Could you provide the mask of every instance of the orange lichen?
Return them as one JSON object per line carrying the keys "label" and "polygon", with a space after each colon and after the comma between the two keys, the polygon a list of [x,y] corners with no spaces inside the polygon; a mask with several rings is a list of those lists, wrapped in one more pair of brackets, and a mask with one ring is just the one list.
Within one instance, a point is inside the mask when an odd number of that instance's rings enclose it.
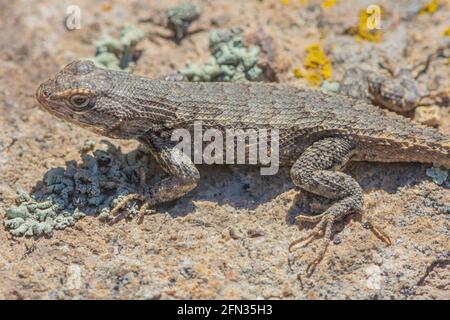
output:
{"label": "orange lichen", "polygon": [[438,0],[431,0],[423,5],[420,9],[419,12],[419,14],[431,14],[437,11],[440,5],[440,1]]}
{"label": "orange lichen", "polygon": [[318,86],[325,80],[330,78],[332,74],[332,67],[330,61],[323,50],[319,44],[315,43],[307,47],[305,50],[307,54],[303,64],[304,65],[304,69],[295,68],[293,71],[294,76],[298,78],[303,78],[307,80],[310,84],[314,86]]}

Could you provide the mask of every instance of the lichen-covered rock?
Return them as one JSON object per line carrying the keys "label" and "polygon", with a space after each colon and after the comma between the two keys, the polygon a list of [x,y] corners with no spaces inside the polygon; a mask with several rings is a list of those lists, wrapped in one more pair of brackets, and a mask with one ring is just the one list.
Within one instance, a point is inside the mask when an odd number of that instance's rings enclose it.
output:
{"label": "lichen-covered rock", "polygon": [[196,20],[200,17],[201,11],[199,7],[193,4],[182,4],[166,11],[166,15],[168,20],[168,28],[174,31],[174,35],[175,41],[178,43],[186,36],[189,26]]}
{"label": "lichen-covered rock", "polygon": [[29,195],[19,188],[17,190],[17,200],[20,204],[20,206],[8,208],[5,212],[6,219],[4,222],[5,227],[9,229],[11,233],[16,236],[20,236],[24,235],[29,236],[40,236],[42,235],[51,236],[53,232],[53,229],[61,229],[73,225],[75,221],[69,212],[59,212],[59,205],[49,200],[40,201]]}
{"label": "lichen-covered rock", "polygon": [[329,82],[328,80],[324,80],[320,88],[321,90],[322,91],[328,93],[337,93],[339,92],[339,88],[340,86],[338,82]]}
{"label": "lichen-covered rock", "polygon": [[128,71],[138,57],[138,51],[136,48],[137,44],[145,37],[145,32],[132,24],[125,24],[120,31],[119,39],[112,38],[111,36],[106,36],[95,42],[96,52],[95,57],[88,59],[94,62],[98,66],[104,68],[116,70],[123,70]]}
{"label": "lichen-covered rock", "polygon": [[212,57],[207,63],[201,66],[194,64],[189,64],[181,72],[189,81],[212,82],[221,81],[228,82],[256,81],[261,80],[262,71],[257,65],[259,52],[259,48],[255,46],[248,48],[244,45],[241,29],[234,28],[229,30],[214,30],[209,33],[209,47]]}
{"label": "lichen-covered rock", "polygon": [[[17,188],[17,198],[18,206],[6,209],[5,213],[6,219],[4,224],[14,236],[39,236],[43,235],[51,236],[54,229],[61,230],[74,225],[77,220],[86,215],[99,214],[101,219],[108,219],[110,208],[117,204],[124,196],[134,191],[139,182],[139,171],[148,168],[147,157],[141,149],[134,150],[127,154],[123,154],[112,145],[108,145],[108,150],[96,150],[91,154],[83,153],[93,149],[94,145],[93,141],[87,141],[82,147],[82,163],[78,164],[74,161],[68,161],[65,168],[60,167],[49,170],[43,177],[43,188],[32,195],[28,195],[25,191]],[[127,208],[130,217],[138,212],[132,202]]]}
{"label": "lichen-covered rock", "polygon": [[310,45],[305,48],[307,55],[303,63],[303,68],[295,68],[293,71],[294,76],[298,78],[303,78],[307,80],[310,85],[314,86],[318,86],[322,84],[322,82],[328,79],[332,76],[332,65],[330,60],[323,49],[318,43],[313,43],[315,44]]}
{"label": "lichen-covered rock", "polygon": [[448,176],[448,170],[444,170],[439,168],[433,167],[429,168],[426,171],[427,176],[433,179],[433,180],[436,184],[441,185],[444,183]]}

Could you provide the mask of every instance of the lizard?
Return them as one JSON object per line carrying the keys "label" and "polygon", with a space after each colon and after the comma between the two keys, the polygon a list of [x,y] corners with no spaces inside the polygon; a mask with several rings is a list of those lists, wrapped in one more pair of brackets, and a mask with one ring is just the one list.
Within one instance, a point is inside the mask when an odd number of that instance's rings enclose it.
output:
{"label": "lizard", "polygon": [[[191,131],[195,121],[202,121],[203,127],[223,131],[227,128],[254,129],[275,129],[279,131],[279,165],[290,167],[290,176],[294,185],[307,194],[333,203],[324,211],[316,216],[297,215],[296,222],[308,221],[317,224],[290,245],[289,252],[298,243],[308,244],[317,238],[321,241],[317,255],[309,265],[307,270],[310,275],[323,257],[332,238],[334,224],[348,215],[363,210],[363,190],[356,180],[342,170],[349,161],[406,162],[417,162],[450,168],[450,138],[436,129],[417,124],[407,118],[364,101],[338,94],[322,92],[316,89],[305,89],[277,83],[229,83],[207,82],[201,83],[153,79],[124,72],[99,68],[89,61],[76,60],[65,67],[52,78],[42,83],[36,91],[36,99],[43,108],[54,116],[102,135],[114,138],[137,140],[145,145],[167,175],[150,187],[145,195],[130,195],[129,198],[143,200],[141,211],[159,204],[181,198],[196,187],[200,179],[200,174],[192,159],[175,146],[170,137],[174,130],[181,128]],[[112,210],[116,212],[124,205],[120,203]]]}

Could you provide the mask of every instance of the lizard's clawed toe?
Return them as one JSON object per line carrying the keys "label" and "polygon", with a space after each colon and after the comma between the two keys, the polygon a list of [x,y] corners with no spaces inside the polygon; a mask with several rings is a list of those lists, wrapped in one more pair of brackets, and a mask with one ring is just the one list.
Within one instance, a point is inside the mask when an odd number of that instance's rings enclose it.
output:
{"label": "lizard's clawed toe", "polygon": [[138,215],[137,222],[138,224],[142,224],[143,221],[146,213],[147,213],[149,210],[151,215],[152,214],[156,213],[156,211],[152,209],[149,209],[150,204],[147,202],[145,202],[141,207],[139,210]]}
{"label": "lizard's clawed toe", "polygon": [[[288,250],[291,252],[293,247],[300,243],[302,243],[301,247],[305,247],[310,243],[317,237],[323,236],[323,238],[319,239],[318,251],[313,261],[309,263],[306,269],[307,276],[311,276],[317,266],[323,258],[325,254],[330,241],[331,241],[332,229],[335,220],[333,216],[323,214],[313,218],[318,217],[319,222],[314,228],[298,239],[293,241],[289,246]],[[300,219],[306,221],[311,221],[313,220],[308,220]]]}
{"label": "lizard's clawed toe", "polygon": [[324,256],[328,247],[330,240],[331,239],[321,238],[323,239],[319,239],[320,243],[318,246],[318,251],[315,256],[313,260],[308,265],[306,269],[307,276],[311,276],[314,272],[318,264],[320,263]]}
{"label": "lizard's clawed toe", "polygon": [[374,235],[388,246],[392,245],[392,242],[389,236],[380,228],[373,225],[374,224],[366,219],[365,220],[363,223],[364,228],[369,229]]}
{"label": "lizard's clawed toe", "polygon": [[142,195],[137,193],[133,193],[126,196],[110,211],[110,214],[113,218],[109,224],[114,224],[123,219],[125,215],[122,211],[123,207],[124,209],[128,203],[135,200],[143,202],[139,210],[137,222],[140,224],[142,223],[145,215],[150,205],[146,197]]}
{"label": "lizard's clawed toe", "polygon": [[304,222],[313,223],[317,223],[321,221],[325,214],[323,212],[322,214],[313,216],[301,215],[299,215],[295,218],[296,222]]}

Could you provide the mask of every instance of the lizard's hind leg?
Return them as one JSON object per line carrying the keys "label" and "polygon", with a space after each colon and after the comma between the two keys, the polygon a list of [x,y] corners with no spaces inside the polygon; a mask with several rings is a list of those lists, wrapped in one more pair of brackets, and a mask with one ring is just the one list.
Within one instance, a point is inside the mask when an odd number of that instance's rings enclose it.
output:
{"label": "lizard's hind leg", "polygon": [[350,176],[342,172],[334,171],[343,167],[350,158],[354,149],[354,142],[349,138],[342,137],[338,138],[326,138],[316,142],[309,147],[305,151],[294,164],[291,169],[291,176],[295,185],[309,192],[331,199],[336,201],[321,215],[313,217],[298,216],[297,221],[319,222],[316,226],[299,239],[291,243],[289,250],[295,245],[302,242],[306,245],[312,241],[316,237],[322,236],[319,252],[313,262],[308,265],[307,272],[310,276],[314,270],[318,263],[322,260],[332,236],[332,229],[334,222],[339,220],[351,213],[362,209],[363,201],[363,195],[362,190],[358,183]]}

